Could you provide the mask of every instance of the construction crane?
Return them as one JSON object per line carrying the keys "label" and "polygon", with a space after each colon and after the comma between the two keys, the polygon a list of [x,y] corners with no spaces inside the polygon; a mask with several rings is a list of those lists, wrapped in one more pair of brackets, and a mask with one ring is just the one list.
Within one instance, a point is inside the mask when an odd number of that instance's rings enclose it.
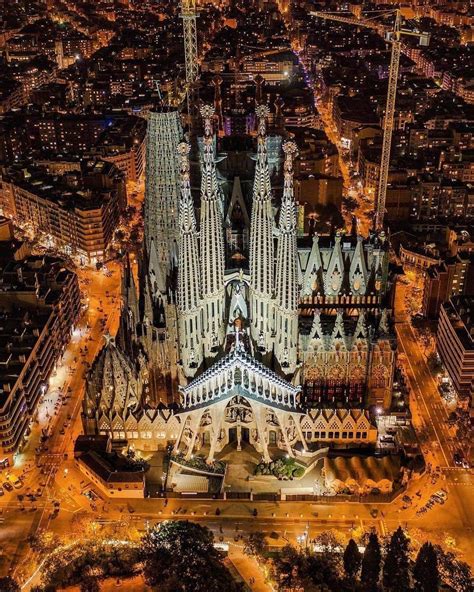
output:
{"label": "construction crane", "polygon": [[193,116],[193,112],[196,108],[197,102],[197,89],[196,85],[199,73],[197,41],[197,23],[196,0],[181,0],[181,13],[180,15],[183,20],[183,29],[185,56],[185,67],[187,91],[187,96],[188,114],[191,121]]}
{"label": "construction crane", "polygon": [[[316,11],[310,12],[312,16],[376,30],[382,36],[388,33],[392,46],[385,114],[383,132],[382,150],[378,188],[376,205],[375,226],[378,230],[383,228],[390,161],[396,97],[401,50],[401,35],[404,34],[417,36],[420,40],[420,44],[427,45],[427,33],[401,29],[401,22],[400,9],[394,11],[386,11],[380,12],[375,16],[364,20],[333,13]],[[395,14],[395,21],[392,29],[381,23],[372,22],[374,18],[379,18],[390,14]]]}

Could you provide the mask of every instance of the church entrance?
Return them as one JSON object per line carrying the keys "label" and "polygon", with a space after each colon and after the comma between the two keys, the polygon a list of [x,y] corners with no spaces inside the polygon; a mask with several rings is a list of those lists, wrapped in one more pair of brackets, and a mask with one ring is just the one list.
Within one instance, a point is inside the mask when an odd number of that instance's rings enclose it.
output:
{"label": "church entrance", "polygon": [[[240,444],[245,443],[250,443],[250,432],[249,428],[244,427],[240,427]],[[236,443],[238,446],[239,442],[238,435],[239,427],[233,427],[229,429],[229,444]]]}

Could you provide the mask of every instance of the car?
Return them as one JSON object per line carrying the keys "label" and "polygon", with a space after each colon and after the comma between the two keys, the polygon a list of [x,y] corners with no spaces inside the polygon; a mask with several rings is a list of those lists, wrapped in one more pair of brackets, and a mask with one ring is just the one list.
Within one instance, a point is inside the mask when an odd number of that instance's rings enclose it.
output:
{"label": "car", "polygon": [[455,452],[453,456],[453,460],[455,465],[458,466],[462,466],[462,462],[463,460],[461,454],[457,452]]}
{"label": "car", "polygon": [[5,490],[10,492],[13,491],[13,486],[8,482],[4,482],[3,485],[3,487]]}
{"label": "car", "polygon": [[447,500],[447,492],[443,489],[441,489],[433,494],[445,500],[446,498]]}
{"label": "car", "polygon": [[0,497],[4,495],[4,491],[2,487],[0,487]]}

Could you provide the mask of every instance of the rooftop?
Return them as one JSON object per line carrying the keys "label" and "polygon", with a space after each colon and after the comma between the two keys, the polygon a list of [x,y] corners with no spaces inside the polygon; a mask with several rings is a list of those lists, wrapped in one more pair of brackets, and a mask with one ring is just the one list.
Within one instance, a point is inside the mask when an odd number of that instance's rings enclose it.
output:
{"label": "rooftop", "polygon": [[474,351],[474,295],[468,296],[456,296],[451,298],[449,302],[443,304],[443,308],[464,349]]}

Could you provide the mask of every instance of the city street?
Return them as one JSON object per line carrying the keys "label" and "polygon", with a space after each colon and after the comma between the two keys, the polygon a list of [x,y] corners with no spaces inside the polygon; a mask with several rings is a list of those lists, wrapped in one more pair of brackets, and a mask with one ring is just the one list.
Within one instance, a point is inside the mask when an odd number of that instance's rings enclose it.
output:
{"label": "city street", "polygon": [[[0,542],[3,553],[0,566],[1,572],[7,572],[10,568],[21,569],[22,561],[27,548],[26,538],[41,529],[46,529],[50,523],[54,500],[68,501],[64,508],[71,513],[78,508],[72,497],[68,499],[66,486],[55,484],[55,478],[67,480],[67,471],[62,471],[62,464],[67,462],[65,456],[72,457],[74,440],[82,430],[80,414],[86,367],[91,363],[102,346],[104,332],[109,331],[114,335],[118,325],[119,309],[120,269],[117,264],[109,265],[109,277],[102,271],[78,270],[82,289],[87,295],[85,302],[87,310],[74,331],[71,341],[50,380],[49,388],[39,408],[37,418],[28,441],[18,458],[13,469],[1,471],[2,481],[8,474],[23,475],[24,488],[6,493],[0,500],[0,512],[3,522],[0,532]],[[37,501],[29,503],[25,498],[21,503],[17,496],[35,492]],[[42,433],[51,434],[40,449],[40,441]],[[106,291],[111,296],[105,297]]]}
{"label": "city street", "polygon": [[348,158],[343,148],[331,113],[319,94],[314,78],[306,64],[302,54],[297,48],[293,49],[305,73],[306,79],[314,95],[314,102],[324,127],[324,131],[331,142],[337,147],[339,168],[343,179],[343,194],[358,203],[354,213],[348,211],[343,204],[342,209],[347,231],[351,229],[353,215],[357,216],[357,225],[358,233],[363,236],[367,236],[372,225],[371,221],[374,208],[374,204],[372,200],[363,193],[357,181],[351,177],[355,172],[353,164]]}
{"label": "city street", "polygon": [[[403,363],[412,388],[410,403],[414,424],[424,443],[425,458],[434,466],[440,466],[443,477],[443,487],[447,488],[452,502],[453,520],[451,524],[452,529],[456,531],[460,528],[458,535],[459,541],[465,539],[467,552],[470,548],[470,539],[474,522],[473,518],[474,508],[474,481],[472,470],[455,467],[453,460],[453,454],[458,447],[447,422],[448,413],[439,393],[436,381],[428,366],[419,343],[415,336],[405,304],[406,285],[398,283],[396,297],[396,329],[399,341],[399,352],[403,354]],[[460,527],[455,526],[454,511],[460,519]],[[464,559],[472,564],[472,554]]]}
{"label": "city street", "polygon": [[[2,571],[8,571],[8,566],[19,565],[14,574],[25,579],[30,568],[27,537],[39,531],[49,530],[67,539],[79,524],[100,525],[122,525],[127,532],[132,524],[137,533],[143,532],[150,523],[169,518],[197,520],[213,529],[217,537],[234,544],[235,535],[260,530],[266,533],[270,544],[278,546],[290,542],[295,544],[306,530],[311,539],[324,530],[335,529],[349,536],[355,529],[360,532],[374,527],[382,536],[400,525],[413,529],[418,536],[442,543],[446,540],[452,541],[465,560],[473,561],[469,551],[474,508],[472,490],[474,483],[468,471],[453,467],[452,454],[454,446],[446,422],[447,414],[405,312],[398,316],[397,330],[400,341],[400,351],[406,355],[408,376],[413,386],[412,408],[416,426],[424,431],[435,444],[430,450],[432,466],[441,466],[441,477],[433,483],[430,475],[410,484],[407,494],[414,496],[418,490],[423,496],[406,510],[401,499],[389,504],[281,502],[213,501],[170,499],[167,505],[160,499],[102,501],[94,505],[82,493],[87,485],[71,459],[73,440],[81,430],[80,411],[85,365],[79,361],[81,348],[88,347],[84,362],[91,363],[101,345],[103,332],[101,319],[107,316],[106,327],[113,333],[117,328],[119,279],[118,269],[113,267],[111,278],[100,272],[93,272],[91,284],[86,287],[89,300],[89,308],[51,382],[28,445],[22,453],[14,472],[28,471],[21,494],[37,490],[38,484],[44,493],[36,501],[18,500],[16,491],[7,494],[0,500],[0,511],[3,522],[0,536],[3,550]],[[416,512],[440,486],[448,489],[447,503],[418,517]],[[41,432],[44,427],[53,429],[46,448],[39,455],[35,454]],[[55,408],[60,391],[66,394],[69,386],[77,395]],[[67,422],[70,415],[72,426],[61,435],[61,427]],[[403,286],[396,299],[404,301]],[[110,299],[101,297],[107,289]],[[258,517],[253,516],[254,507],[258,509]],[[54,502],[59,502],[57,513]],[[399,311],[406,311],[400,304]]]}

